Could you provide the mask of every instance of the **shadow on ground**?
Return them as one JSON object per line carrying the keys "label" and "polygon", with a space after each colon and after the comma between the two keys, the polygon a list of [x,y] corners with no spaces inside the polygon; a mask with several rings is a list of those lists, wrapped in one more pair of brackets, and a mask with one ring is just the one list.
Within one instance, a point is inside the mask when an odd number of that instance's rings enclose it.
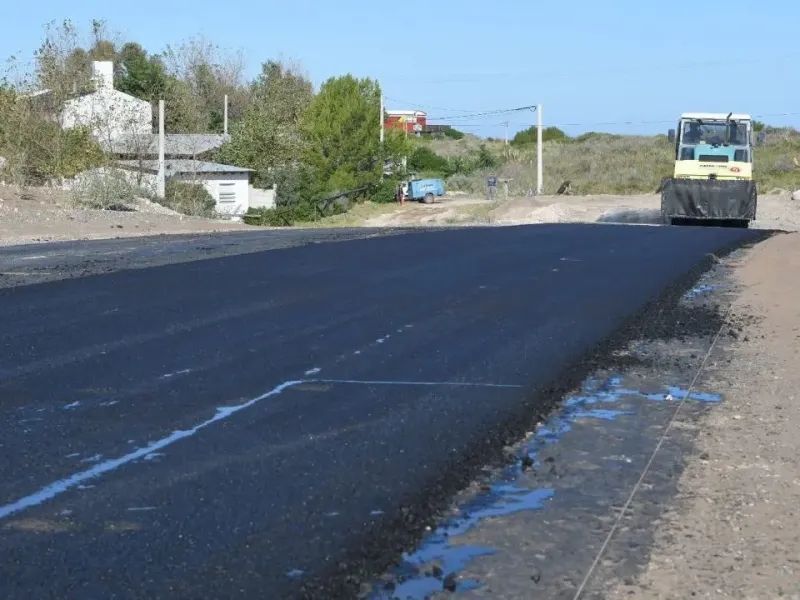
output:
{"label": "shadow on ground", "polygon": [[621,209],[605,213],[598,217],[597,222],[602,223],[631,224],[652,224],[656,225],[665,224],[664,220],[659,209]]}

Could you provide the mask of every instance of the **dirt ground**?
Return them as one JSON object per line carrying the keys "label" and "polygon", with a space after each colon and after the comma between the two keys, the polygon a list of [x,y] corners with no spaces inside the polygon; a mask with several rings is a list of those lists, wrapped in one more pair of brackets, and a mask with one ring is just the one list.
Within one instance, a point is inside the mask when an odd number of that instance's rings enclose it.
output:
{"label": "dirt ground", "polygon": [[712,598],[770,599],[783,597],[800,598],[800,471],[797,464],[800,456],[800,374],[796,367],[800,345],[800,236],[795,234],[777,236],[751,250],[736,273],[743,291],[732,306],[731,315],[757,315],[756,323],[743,329],[733,349],[732,362],[708,366],[725,400],[703,422],[698,443],[698,456],[692,457],[680,479],[678,501],[658,526],[655,546],[645,575],[633,585],[616,582],[607,597],[612,599],[631,598],[663,599]]}
{"label": "dirt ground", "polygon": [[[409,202],[402,206],[373,204],[358,205],[348,213],[306,224],[301,227],[353,227],[470,226],[513,225],[543,223],[590,222],[660,224],[659,195],[621,196],[607,195],[585,196],[546,196],[526,198],[500,198],[493,201],[456,192],[431,205]],[[241,223],[184,216],[151,202],[140,200],[133,211],[86,210],[72,207],[65,193],[43,188],[31,188],[22,193],[11,187],[0,187],[0,246],[38,242],[129,237],[148,235],[256,229]],[[800,202],[793,202],[788,192],[759,196],[758,218],[752,227],[790,231],[800,231]]]}
{"label": "dirt ground", "polygon": [[126,237],[165,234],[239,230],[253,228],[240,223],[183,216],[159,205],[141,200],[132,211],[91,210],[72,208],[66,195],[57,191],[44,188],[29,188],[23,192],[11,187],[0,187],[0,246],[38,242]]}
{"label": "dirt ground", "polygon": [[[364,226],[454,225],[514,225],[538,223],[592,222],[660,224],[660,195],[652,194],[635,196],[609,195],[579,196],[549,196],[502,199],[492,202],[479,198],[460,196],[448,197],[432,205],[408,202],[403,208],[396,205],[388,207],[385,213],[364,220]],[[800,203],[792,201],[790,192],[761,195],[758,200],[757,219],[751,226],[756,228],[792,231],[800,230]]]}

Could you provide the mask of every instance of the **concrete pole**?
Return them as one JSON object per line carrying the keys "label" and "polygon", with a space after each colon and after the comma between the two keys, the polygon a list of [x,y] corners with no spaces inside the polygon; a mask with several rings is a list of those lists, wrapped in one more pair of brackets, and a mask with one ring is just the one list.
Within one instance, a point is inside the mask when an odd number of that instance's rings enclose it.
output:
{"label": "concrete pole", "polygon": [[543,144],[542,140],[543,136],[542,113],[542,107],[540,103],[537,107],[537,195],[543,195]]}
{"label": "concrete pole", "polygon": [[384,116],[385,112],[384,105],[384,97],[381,93],[380,100],[380,143],[383,145],[385,137],[385,120]]}
{"label": "concrete pole", "polygon": [[224,134],[228,135],[228,96],[227,93],[224,97]]}
{"label": "concrete pole", "polygon": [[165,126],[164,122],[165,102],[163,99],[159,101],[159,133],[158,144],[159,148],[158,163],[157,188],[157,193],[160,198],[165,198]]}

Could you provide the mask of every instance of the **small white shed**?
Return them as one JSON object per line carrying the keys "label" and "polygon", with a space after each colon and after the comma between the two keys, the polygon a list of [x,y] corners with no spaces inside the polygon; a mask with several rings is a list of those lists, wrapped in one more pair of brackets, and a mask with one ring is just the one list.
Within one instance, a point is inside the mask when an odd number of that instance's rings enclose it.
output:
{"label": "small white shed", "polygon": [[[202,184],[215,200],[217,213],[241,216],[249,210],[250,202],[249,193],[250,169],[218,163],[183,159],[166,159],[165,164],[165,178],[167,182],[174,178],[186,182]],[[154,190],[157,186],[158,160],[124,160],[115,163],[121,168],[127,171],[140,173],[142,186]]]}

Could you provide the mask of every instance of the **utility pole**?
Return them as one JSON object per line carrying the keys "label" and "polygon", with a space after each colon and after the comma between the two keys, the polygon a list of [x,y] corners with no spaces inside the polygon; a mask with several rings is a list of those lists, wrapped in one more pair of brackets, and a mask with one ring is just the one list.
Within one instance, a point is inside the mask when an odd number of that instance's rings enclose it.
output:
{"label": "utility pole", "polygon": [[224,134],[227,135],[228,133],[228,97],[227,93],[224,97]]}
{"label": "utility pole", "polygon": [[542,113],[542,106],[540,103],[537,107],[537,185],[537,195],[543,195],[543,144],[542,140],[543,136]]}
{"label": "utility pole", "polygon": [[159,120],[158,157],[157,193],[160,198],[165,198],[165,126],[164,122],[165,102],[163,99],[159,101]]}
{"label": "utility pole", "polygon": [[381,146],[384,142],[385,136],[385,118],[384,97],[381,92],[380,101],[380,140]]}
{"label": "utility pole", "polygon": [[508,127],[509,123],[507,120],[504,124],[505,128],[505,143],[507,146],[509,142],[508,137]]}

